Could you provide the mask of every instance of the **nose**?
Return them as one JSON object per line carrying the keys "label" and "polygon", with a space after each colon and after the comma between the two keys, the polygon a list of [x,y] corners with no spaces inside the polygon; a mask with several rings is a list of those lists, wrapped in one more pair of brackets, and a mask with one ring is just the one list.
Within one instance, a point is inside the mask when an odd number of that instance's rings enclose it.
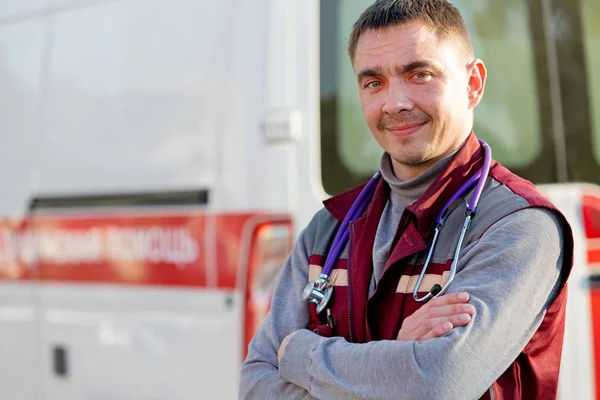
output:
{"label": "nose", "polygon": [[386,98],[383,107],[382,111],[387,114],[392,115],[396,115],[403,111],[411,111],[414,107],[414,103],[410,99],[407,92],[405,85],[399,82],[394,83],[390,83],[387,89]]}

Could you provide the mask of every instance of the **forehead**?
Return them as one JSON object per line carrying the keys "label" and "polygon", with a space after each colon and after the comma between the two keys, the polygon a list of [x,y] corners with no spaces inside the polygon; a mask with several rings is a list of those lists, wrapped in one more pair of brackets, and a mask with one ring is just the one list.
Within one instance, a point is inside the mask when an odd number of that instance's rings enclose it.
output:
{"label": "forehead", "polygon": [[408,63],[420,60],[434,61],[444,67],[452,61],[457,59],[458,47],[453,40],[440,38],[431,27],[419,21],[413,21],[404,24],[376,30],[366,30],[359,38],[357,45],[353,64],[356,71],[368,66],[378,65],[383,67]]}

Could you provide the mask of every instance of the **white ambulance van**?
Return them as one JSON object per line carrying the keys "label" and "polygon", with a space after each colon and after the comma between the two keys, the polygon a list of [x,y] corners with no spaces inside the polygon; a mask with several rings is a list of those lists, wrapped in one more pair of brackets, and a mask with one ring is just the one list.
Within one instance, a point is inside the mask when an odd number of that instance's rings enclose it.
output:
{"label": "white ambulance van", "polygon": [[[0,379],[2,398],[32,400],[234,399],[246,346],[268,309],[272,287],[294,239],[324,199],[366,180],[377,169],[380,152],[362,120],[346,46],[352,23],[371,0],[8,0],[0,2]],[[476,133],[491,144],[495,157],[518,174],[533,181],[564,211],[575,229],[576,263],[572,277],[560,394],[561,399],[595,399],[600,381],[600,346],[594,346],[600,331],[600,268],[600,29],[600,0],[454,0],[470,26],[477,55],[486,61],[490,74],[484,102],[478,108]]]}

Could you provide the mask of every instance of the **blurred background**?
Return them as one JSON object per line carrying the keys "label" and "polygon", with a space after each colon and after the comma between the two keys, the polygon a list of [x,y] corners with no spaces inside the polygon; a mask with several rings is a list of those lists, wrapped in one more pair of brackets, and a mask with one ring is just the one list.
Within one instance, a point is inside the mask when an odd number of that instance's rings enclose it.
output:
{"label": "blurred background", "polygon": [[[362,119],[354,76],[347,54],[347,41],[353,23],[372,0],[0,0],[0,387],[6,399],[235,399],[240,366],[248,343],[268,310],[271,291],[293,242],[324,199],[365,181],[378,169],[381,152]],[[491,145],[496,160],[531,181],[563,211],[574,227],[576,244],[575,265],[571,282],[560,392],[562,399],[596,399],[600,394],[600,300],[596,287],[600,278],[600,0],[454,0],[469,26],[477,56],[485,61],[489,74],[485,97],[476,114],[476,134]]]}

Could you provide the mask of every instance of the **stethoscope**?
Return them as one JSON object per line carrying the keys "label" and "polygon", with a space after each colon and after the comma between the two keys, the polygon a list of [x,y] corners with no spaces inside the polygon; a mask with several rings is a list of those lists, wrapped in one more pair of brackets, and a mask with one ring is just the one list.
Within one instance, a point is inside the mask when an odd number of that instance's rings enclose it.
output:
{"label": "stethoscope", "polygon": [[[465,236],[476,210],[483,188],[488,177],[492,159],[491,149],[487,143],[480,139],[478,140],[484,151],[484,160],[482,168],[463,184],[459,189],[446,203],[436,219],[436,225],[432,242],[424,265],[413,292],[413,298],[418,302],[425,302],[435,297],[443,295],[454,280],[459,260],[459,256]],[[471,199],[466,205],[465,220],[455,250],[454,257],[448,278],[444,286],[435,284],[427,294],[422,297],[418,297],[418,291],[431,260],[441,231],[449,215],[447,211],[454,202],[466,194],[477,180],[477,184]],[[331,272],[349,238],[349,231],[350,223],[360,217],[373,196],[380,174],[379,170],[368,182],[350,208],[339,229],[327,257],[323,268],[320,274],[314,282],[309,282],[303,291],[302,299],[317,305],[317,313],[322,312],[326,307],[333,293],[333,287],[329,280]]]}

